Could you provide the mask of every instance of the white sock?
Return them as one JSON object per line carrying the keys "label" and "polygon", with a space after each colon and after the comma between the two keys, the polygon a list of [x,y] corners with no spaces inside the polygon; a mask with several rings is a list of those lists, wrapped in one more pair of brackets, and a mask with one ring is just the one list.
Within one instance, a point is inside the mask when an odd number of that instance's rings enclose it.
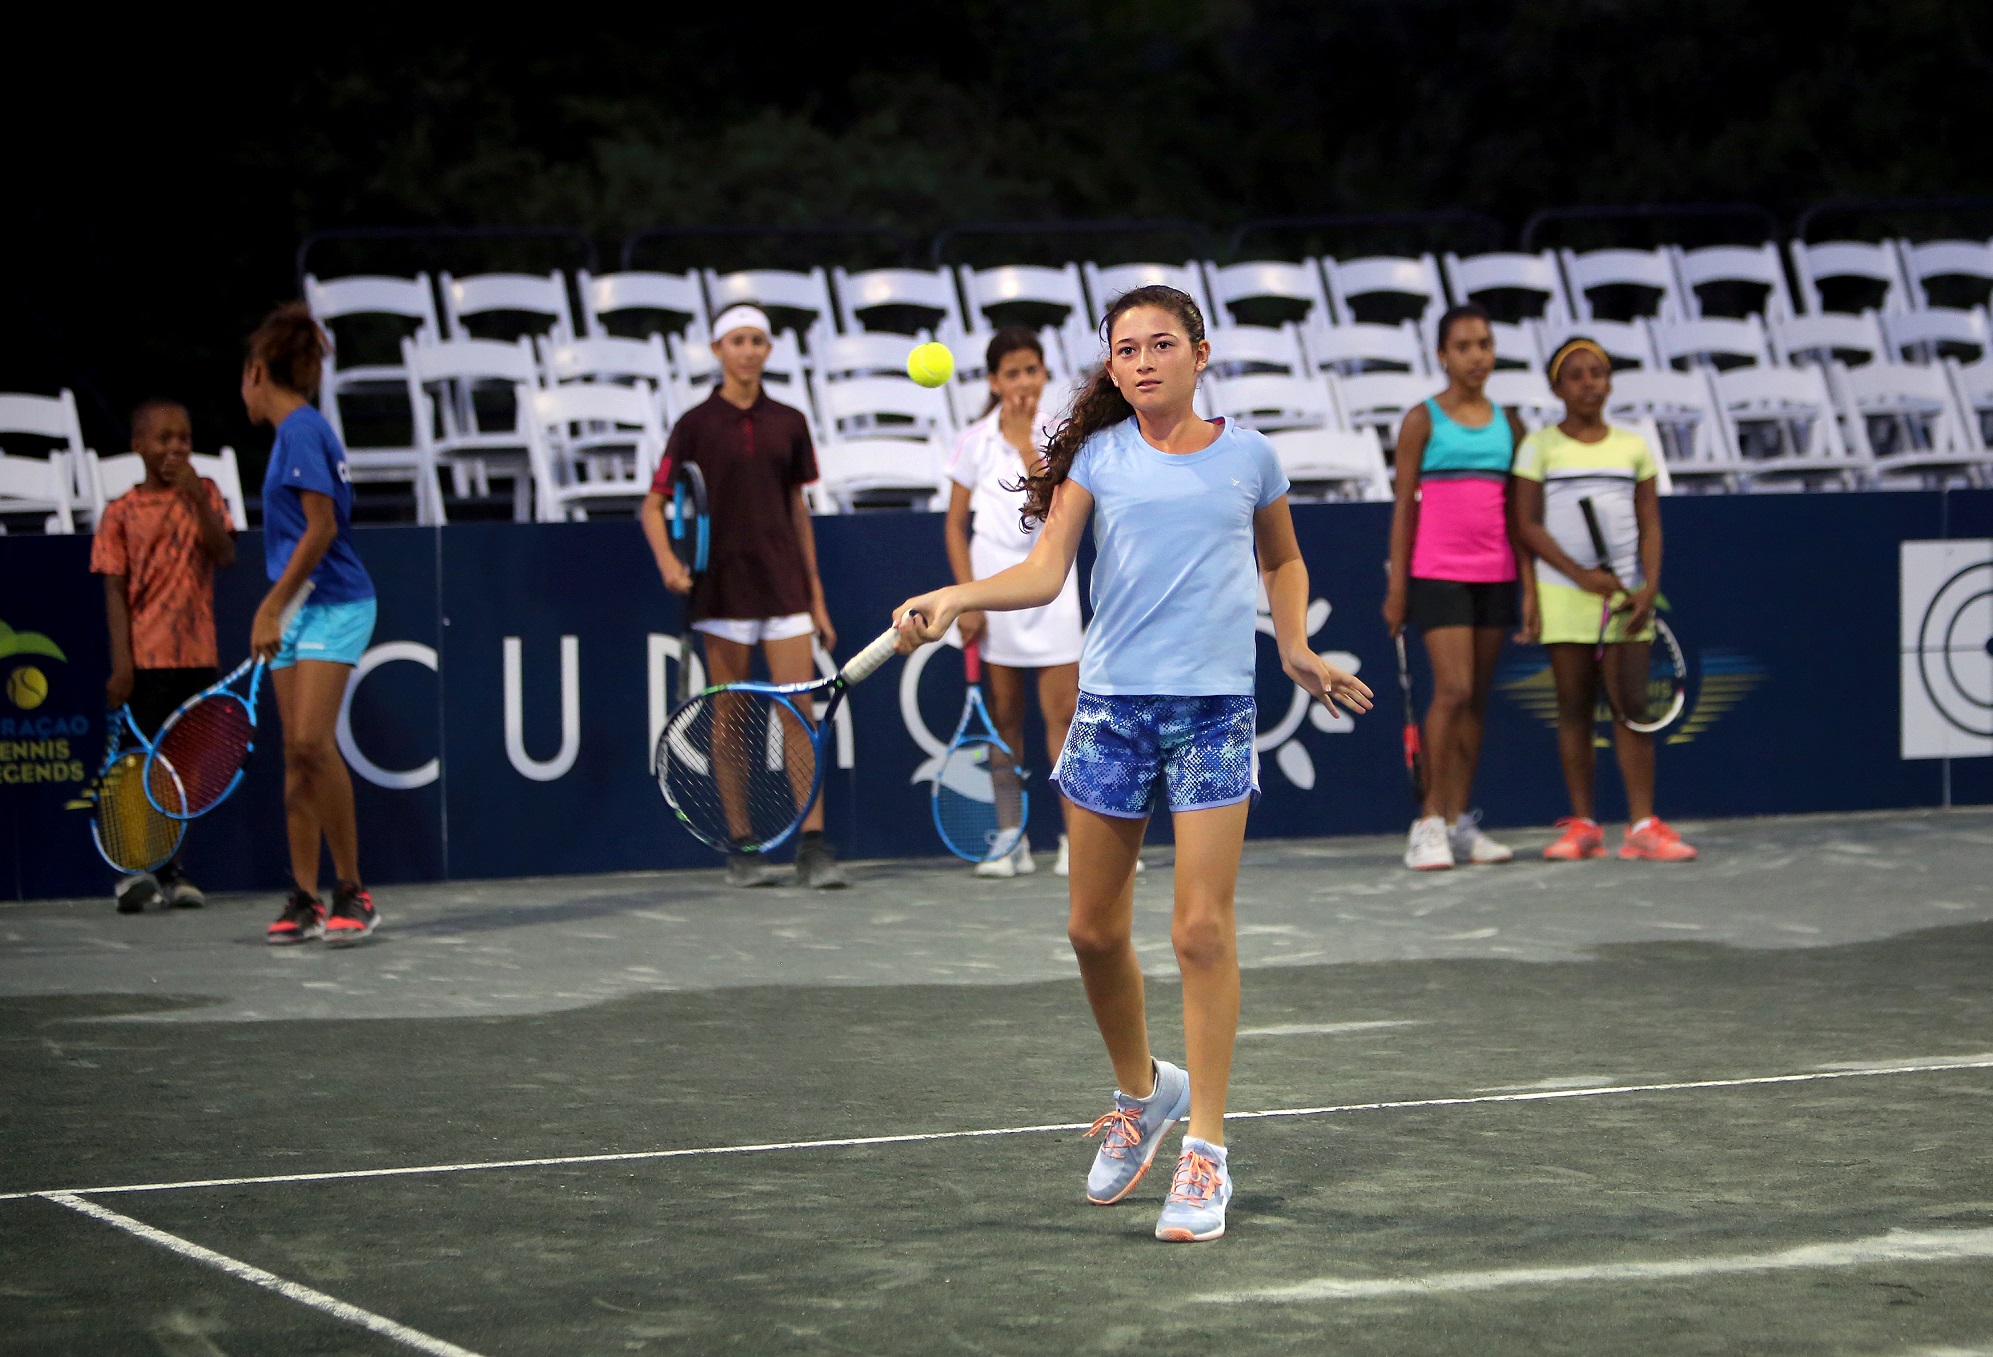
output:
{"label": "white sock", "polygon": [[1654,822],[1655,817],[1650,816],[1643,819],[1632,825],[1628,832],[1637,834]]}
{"label": "white sock", "polygon": [[1226,1146],[1213,1144],[1207,1141],[1186,1135],[1182,1143],[1185,1148],[1195,1147],[1199,1153],[1216,1160],[1223,1165],[1228,1160],[1228,1150]]}

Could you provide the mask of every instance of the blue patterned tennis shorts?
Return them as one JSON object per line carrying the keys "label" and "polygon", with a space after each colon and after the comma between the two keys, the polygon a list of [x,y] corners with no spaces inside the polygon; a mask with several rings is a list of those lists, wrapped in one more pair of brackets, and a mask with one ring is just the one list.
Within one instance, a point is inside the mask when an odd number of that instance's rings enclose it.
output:
{"label": "blue patterned tennis shorts", "polygon": [[1227,806],[1258,795],[1255,702],[1251,696],[1098,695],[1081,692],[1068,737],[1050,777],[1063,796],[1084,809],[1119,818],[1143,818],[1150,814],[1165,786],[1169,810],[1180,812]]}

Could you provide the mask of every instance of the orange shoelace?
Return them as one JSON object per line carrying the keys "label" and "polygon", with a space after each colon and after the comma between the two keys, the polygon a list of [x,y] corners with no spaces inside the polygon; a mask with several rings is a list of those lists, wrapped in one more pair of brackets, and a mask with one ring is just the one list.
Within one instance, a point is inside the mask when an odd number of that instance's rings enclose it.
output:
{"label": "orange shoelace", "polygon": [[1179,1161],[1168,1199],[1200,1204],[1210,1201],[1216,1194],[1220,1184],[1217,1161],[1193,1149],[1185,1147]]}
{"label": "orange shoelace", "polygon": [[1129,1147],[1140,1143],[1142,1136],[1138,1115],[1119,1106],[1096,1120],[1085,1134],[1089,1138],[1106,1133],[1105,1151],[1118,1157]]}

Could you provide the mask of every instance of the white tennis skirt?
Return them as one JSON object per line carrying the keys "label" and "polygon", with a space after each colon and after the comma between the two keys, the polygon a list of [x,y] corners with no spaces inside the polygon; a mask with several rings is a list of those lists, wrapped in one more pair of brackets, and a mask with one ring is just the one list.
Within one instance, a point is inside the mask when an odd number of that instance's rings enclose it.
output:
{"label": "white tennis skirt", "polygon": [[[982,645],[983,656],[989,663],[1018,668],[1039,668],[1078,662],[1082,654],[1083,628],[1076,574],[1070,571],[1058,596],[1052,603],[1035,609],[986,613],[987,628]],[[972,537],[970,546],[972,571],[976,579],[986,578],[1025,560],[1026,553],[1016,553]]]}

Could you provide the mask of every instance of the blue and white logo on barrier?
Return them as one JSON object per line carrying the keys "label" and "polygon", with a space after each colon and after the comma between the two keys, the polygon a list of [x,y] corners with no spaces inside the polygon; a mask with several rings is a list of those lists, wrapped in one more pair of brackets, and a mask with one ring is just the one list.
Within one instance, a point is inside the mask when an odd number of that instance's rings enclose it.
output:
{"label": "blue and white logo on barrier", "polygon": [[1993,539],[1907,541],[1900,543],[1901,715],[1901,758],[1908,759],[1993,757]]}

